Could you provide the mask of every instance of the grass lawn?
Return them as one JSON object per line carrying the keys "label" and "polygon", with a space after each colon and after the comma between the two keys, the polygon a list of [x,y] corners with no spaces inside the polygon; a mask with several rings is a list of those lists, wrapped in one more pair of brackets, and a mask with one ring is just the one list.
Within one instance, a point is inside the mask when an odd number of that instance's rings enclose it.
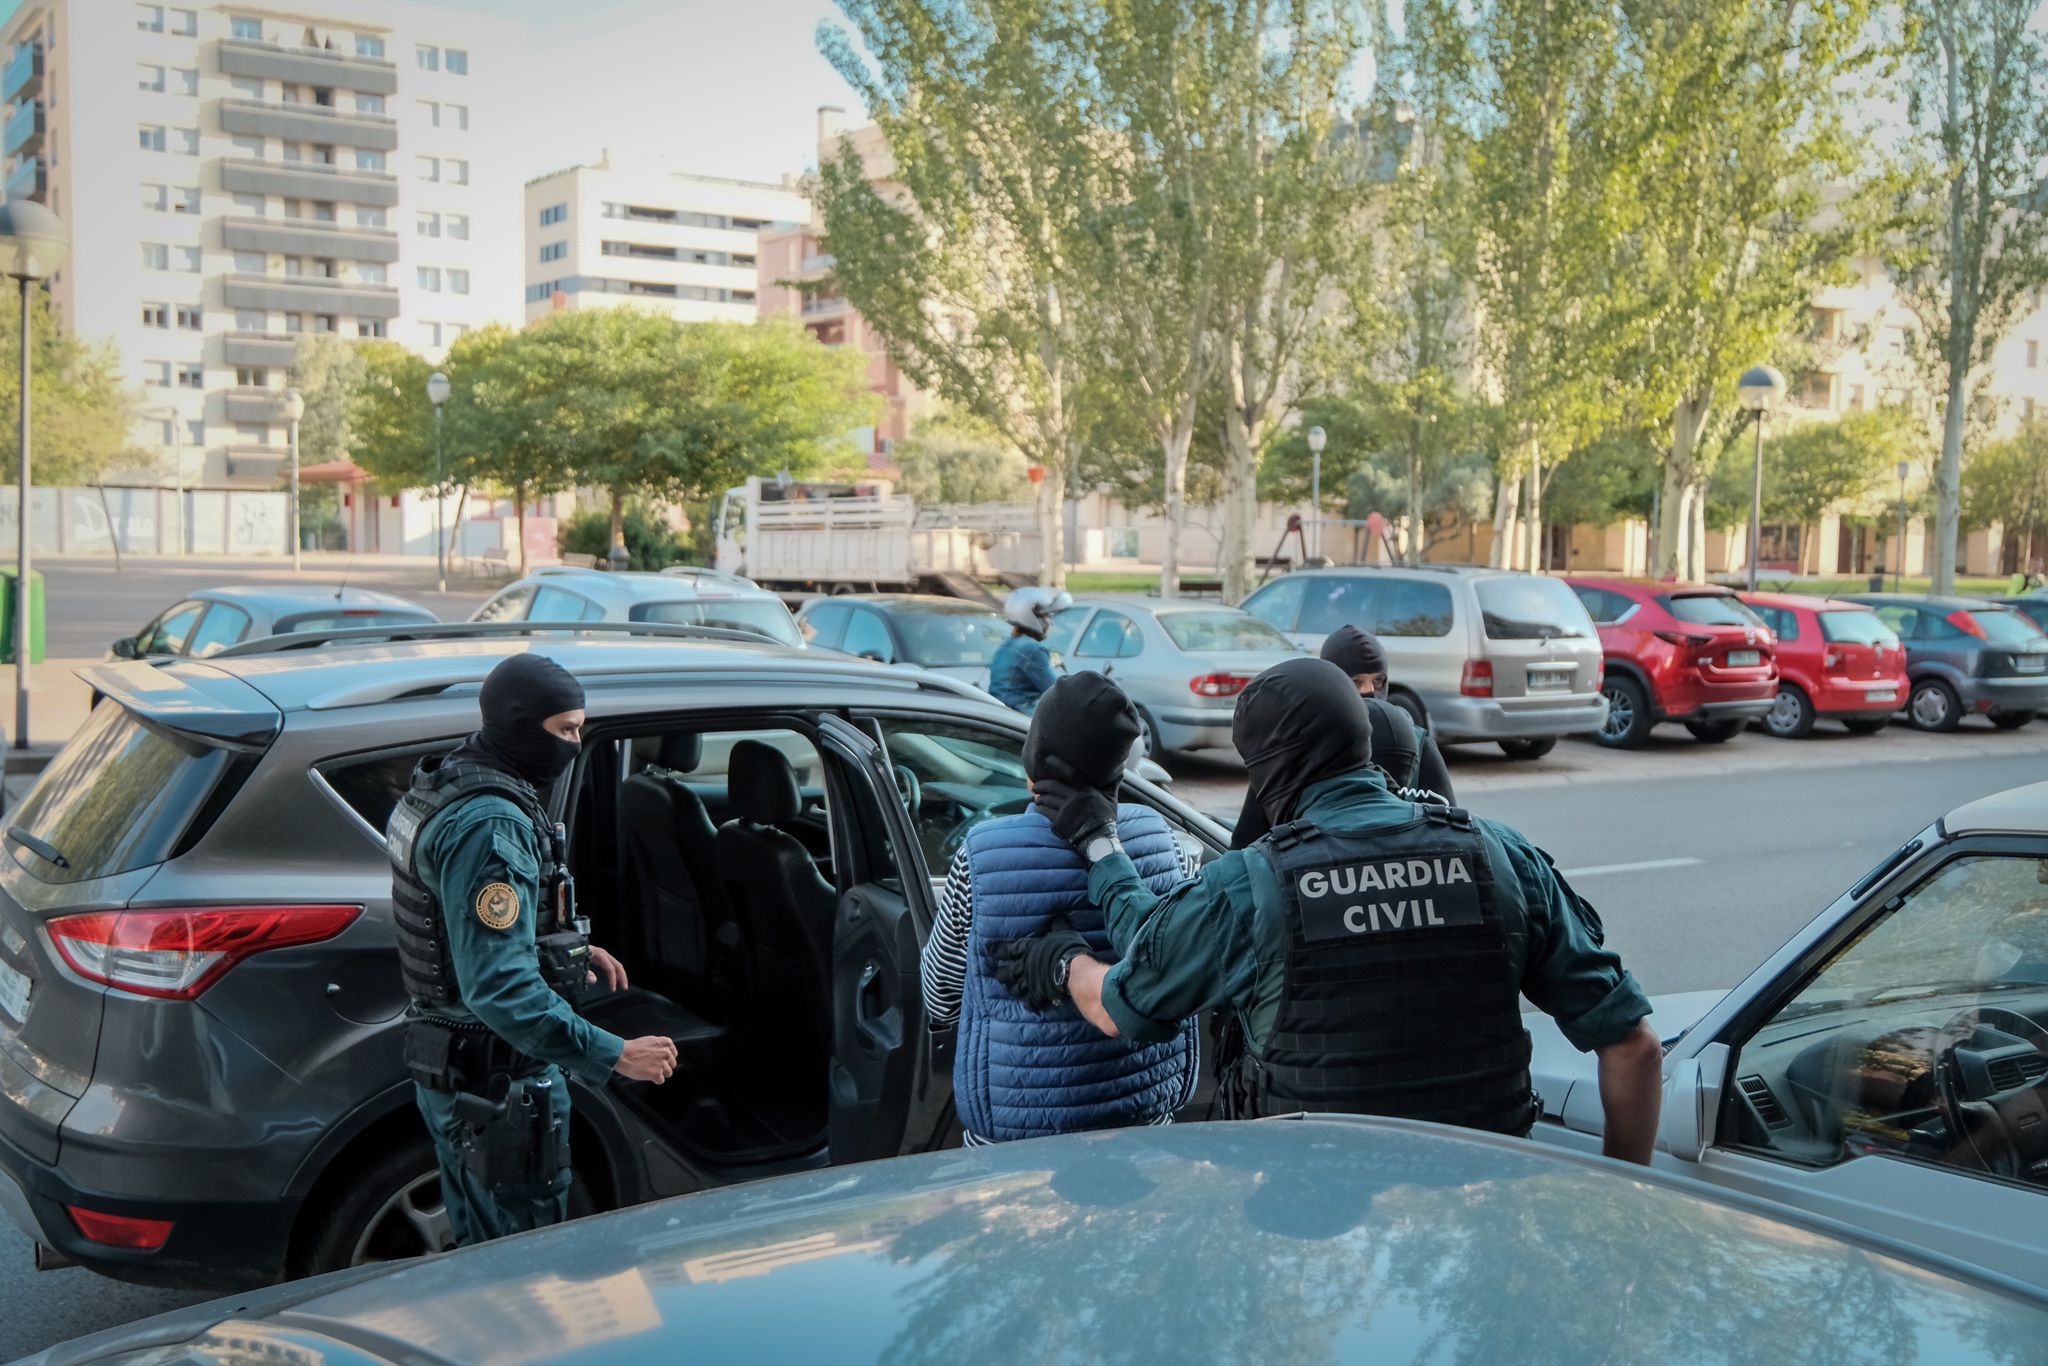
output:
{"label": "grass lawn", "polygon": [[1069,591],[1077,593],[1143,593],[1157,591],[1161,576],[1155,574],[1104,572],[1072,572],[1067,575],[1066,586]]}
{"label": "grass lawn", "polygon": [[[1775,577],[1767,573],[1759,576],[1759,590],[1825,596],[1837,594],[1864,593],[1869,591],[1869,576],[1807,579]],[[2009,578],[1971,578],[1957,577],[1954,592],[1961,596],[2001,598],[2009,591]],[[1930,590],[1930,578],[1906,576],[1900,582],[1899,592],[1924,594]],[[1892,580],[1886,576],[1883,591],[1892,591]]]}

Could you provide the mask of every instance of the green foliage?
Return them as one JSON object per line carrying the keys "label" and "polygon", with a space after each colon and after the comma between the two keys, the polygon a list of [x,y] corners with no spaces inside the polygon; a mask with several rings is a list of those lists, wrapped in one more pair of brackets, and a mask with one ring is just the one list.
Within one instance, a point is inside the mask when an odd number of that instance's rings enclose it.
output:
{"label": "green foliage", "polygon": [[[1826,512],[1840,505],[1852,505],[1896,487],[1898,461],[1924,466],[1929,453],[1926,426],[1902,408],[1884,408],[1868,412],[1847,414],[1838,419],[1806,421],[1779,435],[1765,437],[1762,513],[1766,523],[1814,527]],[[1718,526],[1748,521],[1755,468],[1748,438],[1716,470],[1708,495],[1707,516]]]}
{"label": "green foliage", "polygon": [[1030,501],[1031,490],[1022,456],[991,430],[971,418],[941,410],[922,419],[908,437],[897,445],[894,460],[902,475],[902,489],[919,505]]}
{"label": "green foliage", "polygon": [[1655,505],[1662,453],[1654,433],[1618,431],[1575,452],[1557,468],[1544,492],[1544,514],[1550,525],[1607,524],[1626,518],[1649,520]]}
{"label": "green foliage", "polygon": [[331,333],[302,334],[289,374],[289,382],[306,403],[299,430],[301,458],[306,465],[348,459],[355,447],[353,420],[357,397],[362,390],[368,374],[368,364],[358,344]]}
{"label": "green foliage", "polygon": [[[111,467],[134,465],[142,454],[130,446],[129,428],[139,414],[133,395],[126,389],[118,357],[111,347],[88,344],[58,329],[44,290],[33,289],[30,303],[31,425],[31,475],[39,486],[97,484]],[[5,306],[0,308],[0,412],[7,414],[8,430],[0,463],[0,475],[9,481],[18,481],[18,446],[13,425],[19,412],[20,320],[18,286],[8,281]]]}
{"label": "green foliage", "polygon": [[2048,423],[2034,422],[2014,436],[1974,453],[1962,475],[1961,526],[1975,531],[2001,523],[2007,532],[2035,539],[2037,547],[2048,534]]}
{"label": "green foliage", "polygon": [[364,365],[360,385],[350,405],[348,421],[353,438],[352,458],[388,489],[432,486],[435,472],[434,413],[425,388],[433,367],[424,359],[396,342],[373,340],[354,343]]}
{"label": "green foliage", "polygon": [[[629,569],[652,571],[690,560],[688,541],[646,507],[631,502],[623,509],[623,539],[630,556]],[[557,539],[560,552],[593,555],[602,566],[613,543],[611,514],[604,508],[583,508],[574,513],[558,530]]]}

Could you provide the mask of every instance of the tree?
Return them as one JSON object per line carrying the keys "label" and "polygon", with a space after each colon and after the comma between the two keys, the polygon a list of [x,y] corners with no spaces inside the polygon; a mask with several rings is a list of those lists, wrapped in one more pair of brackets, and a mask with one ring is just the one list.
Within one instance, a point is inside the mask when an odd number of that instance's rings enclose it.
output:
{"label": "tree", "polygon": [[[1897,462],[1925,458],[1926,426],[1901,407],[1887,407],[1868,412],[1847,414],[1836,420],[1810,420],[1765,440],[1762,512],[1765,523],[1813,528],[1830,509],[1853,507],[1895,485]],[[1705,499],[1718,523],[1746,522],[1751,504],[1754,467],[1750,459],[1723,461]]]}
{"label": "tree", "polygon": [[820,168],[817,200],[825,221],[825,248],[835,259],[832,283],[883,337],[907,375],[995,429],[1045,474],[1040,491],[1044,583],[1065,578],[1060,508],[1099,387],[1086,384],[1083,334],[1077,313],[1091,305],[1091,292],[1071,253],[1079,223],[1108,199],[1098,192],[1100,143],[1085,93],[1092,78],[1076,56],[1087,7],[1073,0],[838,0],[851,29],[820,26],[820,49],[861,97],[880,134],[889,182],[879,189],[851,140]]}
{"label": "tree", "polygon": [[371,340],[355,343],[363,365],[361,381],[349,408],[348,424],[353,437],[351,457],[382,484],[392,488],[428,487],[435,480],[434,415],[427,393],[427,381],[434,368],[423,358],[394,341]]}
{"label": "tree", "polygon": [[1934,593],[1951,591],[1956,564],[1965,435],[1976,373],[2024,310],[2032,292],[2048,279],[2048,180],[2042,177],[2041,154],[2048,141],[2048,40],[2036,25],[2037,0],[1905,0],[1907,110],[1925,177],[1902,205],[1905,228],[1888,243],[1889,264],[1900,292],[1919,317],[1942,398],[1943,440],[1935,481]]}
{"label": "tree", "polygon": [[2048,423],[2038,421],[2028,424],[2020,433],[1976,452],[1963,472],[1959,513],[1961,526],[1978,531],[1998,524],[2020,538],[2019,565],[2022,573],[2032,573],[2037,549],[2048,540]]}
{"label": "tree", "polygon": [[1023,502],[1031,495],[1023,458],[994,432],[968,417],[942,410],[927,415],[896,448],[894,460],[902,474],[904,489],[918,504],[969,504],[989,502]]}
{"label": "tree", "polygon": [[[39,486],[96,486],[113,467],[134,464],[141,455],[130,443],[130,429],[138,414],[135,400],[122,379],[118,356],[112,348],[88,343],[58,329],[45,290],[31,290],[29,350],[31,366],[31,473]],[[20,331],[17,317],[0,332],[0,406],[7,414],[19,414]],[[18,442],[8,437],[0,466],[6,480],[19,482]]]}
{"label": "tree", "polygon": [[300,394],[306,406],[298,428],[302,462],[313,464],[352,458],[355,448],[353,422],[358,398],[369,372],[360,344],[331,333],[302,334],[289,373],[289,384]]}

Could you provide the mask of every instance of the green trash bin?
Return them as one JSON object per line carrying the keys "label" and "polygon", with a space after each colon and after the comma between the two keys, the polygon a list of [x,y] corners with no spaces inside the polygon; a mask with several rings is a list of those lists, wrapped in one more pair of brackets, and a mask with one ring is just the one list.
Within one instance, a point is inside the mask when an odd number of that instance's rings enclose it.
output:
{"label": "green trash bin", "polygon": [[[13,664],[15,659],[18,566],[0,566],[0,664]],[[32,570],[30,577],[30,663],[42,663],[46,656],[45,627],[45,585],[42,573]]]}

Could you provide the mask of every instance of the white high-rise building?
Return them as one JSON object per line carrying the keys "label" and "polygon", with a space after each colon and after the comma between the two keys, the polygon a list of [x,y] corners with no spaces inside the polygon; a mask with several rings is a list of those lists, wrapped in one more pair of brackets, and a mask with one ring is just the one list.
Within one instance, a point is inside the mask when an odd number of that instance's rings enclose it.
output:
{"label": "white high-rise building", "polygon": [[518,169],[506,154],[518,30],[488,15],[396,0],[310,0],[308,7],[87,0],[27,0],[4,29],[6,195],[41,199],[72,230],[72,260],[52,286],[63,325],[86,340],[113,342],[144,400],[135,444],[162,456],[136,479],[193,485],[275,487],[289,457],[282,394],[300,336],[389,337],[437,359],[464,330],[518,319],[518,236],[502,226],[518,203]]}
{"label": "white high-rise building", "polygon": [[608,153],[598,163],[567,168],[529,181],[525,189],[525,310],[529,321],[557,310],[628,304],[664,310],[679,320],[748,322],[756,317],[756,266],[760,233],[809,221],[809,202],[793,181],[773,184],[613,166]]}

